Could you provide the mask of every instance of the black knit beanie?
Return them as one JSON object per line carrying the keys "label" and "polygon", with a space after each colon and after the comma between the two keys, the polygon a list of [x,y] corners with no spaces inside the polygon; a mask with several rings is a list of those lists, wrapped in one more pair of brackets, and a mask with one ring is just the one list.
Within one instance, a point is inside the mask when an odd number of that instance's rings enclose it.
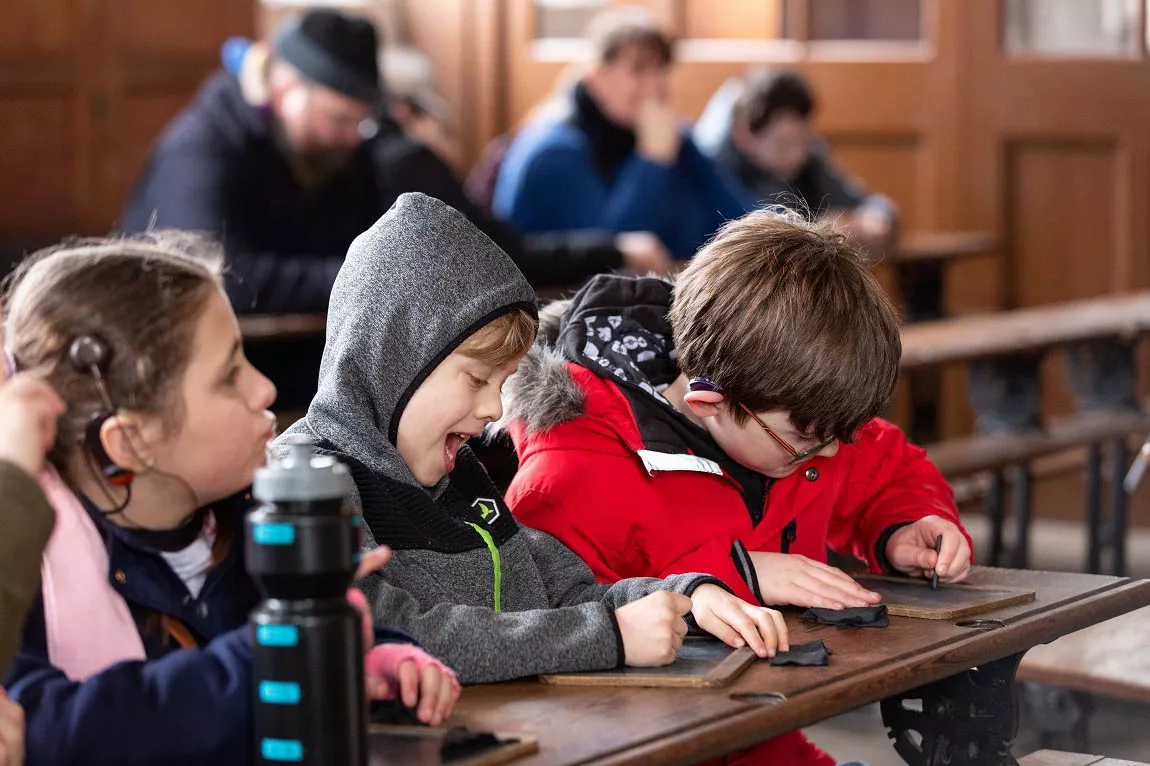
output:
{"label": "black knit beanie", "polygon": [[290,23],[274,41],[274,55],[292,66],[309,80],[361,101],[374,102],[380,98],[380,77],[378,65],[378,38],[373,24],[363,18],[348,16],[332,10],[314,10],[306,13],[297,21]]}

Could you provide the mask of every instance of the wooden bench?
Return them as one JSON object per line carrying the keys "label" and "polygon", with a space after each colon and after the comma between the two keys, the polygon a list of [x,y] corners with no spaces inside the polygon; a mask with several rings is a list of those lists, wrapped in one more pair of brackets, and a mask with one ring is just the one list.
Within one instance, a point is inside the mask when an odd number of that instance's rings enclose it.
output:
{"label": "wooden bench", "polygon": [[1103,756],[1053,751],[1054,750],[1042,750],[1031,754],[1019,760],[1019,766],[1148,766],[1145,763],[1108,758]]}
{"label": "wooden bench", "polygon": [[[1134,342],[1150,330],[1150,295],[1150,291],[906,326],[902,332],[904,372],[957,362],[966,363],[971,401],[977,417],[976,435],[927,446],[929,453],[949,480],[986,472],[992,475],[985,501],[992,524],[991,561],[997,564],[1003,557],[1005,477],[1010,473],[1018,541],[1011,560],[1012,566],[1027,567],[1031,493],[1030,464],[1036,459],[1074,448],[1087,447],[1087,484],[1086,515],[1090,541],[1087,552],[1087,571],[1102,571],[1105,553],[1111,558],[1110,570],[1125,572],[1126,497],[1119,484],[1129,464],[1129,440],[1150,432],[1150,419],[1137,403]],[[1052,423],[1042,422],[1039,366],[1045,353],[1056,347],[1065,349],[1068,373],[1079,413]],[[1102,458],[1106,444],[1110,450],[1112,484],[1108,509],[1102,505]]]}
{"label": "wooden bench", "polygon": [[1050,746],[1058,737],[1069,738],[1069,745],[1076,749],[1087,749],[1089,745],[1089,720],[1093,708],[1092,695],[1143,705],[1150,705],[1150,608],[1142,608],[1034,648],[1023,657],[1016,678],[1023,683],[1022,692],[1041,732],[1043,746]]}

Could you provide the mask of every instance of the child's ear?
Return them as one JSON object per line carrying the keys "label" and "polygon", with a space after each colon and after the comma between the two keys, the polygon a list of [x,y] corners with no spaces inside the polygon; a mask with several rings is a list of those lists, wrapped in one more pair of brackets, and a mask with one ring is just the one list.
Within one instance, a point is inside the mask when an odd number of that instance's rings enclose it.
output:
{"label": "child's ear", "polygon": [[716,391],[698,390],[700,391],[688,391],[684,396],[684,401],[694,415],[701,420],[718,415],[727,401],[725,395]]}
{"label": "child's ear", "polygon": [[131,414],[119,413],[106,419],[100,428],[100,441],[108,457],[118,466],[136,474],[144,474],[153,467],[155,460],[154,451],[152,445],[158,442],[160,423],[139,418]]}

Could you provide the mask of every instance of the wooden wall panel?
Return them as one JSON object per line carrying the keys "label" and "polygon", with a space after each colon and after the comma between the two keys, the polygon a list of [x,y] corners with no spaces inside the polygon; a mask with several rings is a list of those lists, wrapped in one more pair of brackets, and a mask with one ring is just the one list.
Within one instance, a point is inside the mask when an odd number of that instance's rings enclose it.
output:
{"label": "wooden wall panel", "polygon": [[905,230],[922,229],[923,219],[918,196],[920,155],[918,139],[914,136],[884,135],[875,136],[830,134],[826,136],[835,159],[843,168],[864,181],[870,189],[887,195],[899,206],[901,223]]}
{"label": "wooden wall panel", "polygon": [[1020,303],[1029,306],[1097,296],[1111,291],[1111,261],[1115,243],[1115,189],[1116,173],[1114,147],[1108,143],[1047,141],[1039,140],[1012,141],[1007,154],[1007,232],[1013,255],[1012,276]]}
{"label": "wooden wall panel", "polygon": [[0,147],[4,147],[3,202],[0,206],[0,231],[10,231],[16,234],[38,233],[50,229],[60,220],[71,221],[77,214],[72,205],[72,175],[70,171],[74,164],[75,147],[79,142],[73,124],[73,107],[71,94],[64,92],[54,95],[6,95],[0,99]]}
{"label": "wooden wall panel", "polygon": [[783,36],[783,0],[725,0],[721,14],[716,12],[714,0],[684,0],[682,4],[682,36],[689,38],[761,39],[768,40]]}

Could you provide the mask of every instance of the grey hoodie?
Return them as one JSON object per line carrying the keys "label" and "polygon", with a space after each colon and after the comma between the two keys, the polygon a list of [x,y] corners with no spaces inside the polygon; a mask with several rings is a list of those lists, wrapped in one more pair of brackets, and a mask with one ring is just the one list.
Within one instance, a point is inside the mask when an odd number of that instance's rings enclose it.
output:
{"label": "grey hoodie", "polygon": [[347,462],[355,481],[348,502],[365,520],[367,545],[387,544],[393,548],[393,558],[384,570],[361,583],[378,621],[408,632],[454,669],[464,683],[492,682],[542,673],[606,669],[623,664],[622,641],[613,610],[660,589],[689,594],[702,583],[719,581],[705,575],[680,575],[667,579],[631,579],[609,586],[598,583],[584,561],[551,536],[518,524],[468,447],[461,450],[450,478],[433,493],[420,486],[395,447],[399,418],[418,385],[467,337],[498,316],[520,308],[535,309],[535,294],[510,259],[458,212],[433,198],[405,193],[375,225],[353,242],[332,292],[318,392],[305,418],[286,431],[314,435],[324,450]]}

